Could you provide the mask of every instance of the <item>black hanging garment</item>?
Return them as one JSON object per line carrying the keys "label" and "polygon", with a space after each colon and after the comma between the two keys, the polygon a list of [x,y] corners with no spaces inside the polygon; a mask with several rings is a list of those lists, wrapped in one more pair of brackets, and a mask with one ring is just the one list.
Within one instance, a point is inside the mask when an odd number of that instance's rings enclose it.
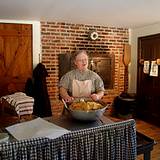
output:
{"label": "black hanging garment", "polygon": [[33,114],[39,117],[45,117],[52,116],[50,100],[49,99],[47,88],[46,82],[46,78],[48,75],[47,71],[45,67],[42,63],[39,63],[33,71],[33,80],[34,80],[33,84],[34,90],[34,98],[35,102],[34,103]]}

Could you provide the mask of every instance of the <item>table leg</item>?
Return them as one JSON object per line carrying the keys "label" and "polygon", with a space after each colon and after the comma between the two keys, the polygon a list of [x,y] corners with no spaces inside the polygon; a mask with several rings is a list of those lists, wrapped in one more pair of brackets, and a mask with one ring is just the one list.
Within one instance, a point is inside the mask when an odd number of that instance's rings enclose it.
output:
{"label": "table leg", "polygon": [[144,160],[150,160],[150,155],[151,157],[150,153],[152,152],[149,151],[147,152],[145,152],[144,155]]}

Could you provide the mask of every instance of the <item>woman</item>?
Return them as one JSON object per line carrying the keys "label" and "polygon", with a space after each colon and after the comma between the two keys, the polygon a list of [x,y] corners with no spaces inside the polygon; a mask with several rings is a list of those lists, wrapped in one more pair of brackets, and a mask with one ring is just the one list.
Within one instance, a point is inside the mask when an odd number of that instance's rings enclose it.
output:
{"label": "woman", "polygon": [[79,51],[77,51],[74,55],[73,60],[76,67],[75,69],[67,73],[61,78],[59,86],[60,86],[60,96],[67,102],[71,102],[76,99],[91,99],[95,101],[97,101],[101,99],[103,97],[104,93],[104,85],[102,80],[98,74],[88,69],[88,56],[86,52],[87,51],[81,50]]}

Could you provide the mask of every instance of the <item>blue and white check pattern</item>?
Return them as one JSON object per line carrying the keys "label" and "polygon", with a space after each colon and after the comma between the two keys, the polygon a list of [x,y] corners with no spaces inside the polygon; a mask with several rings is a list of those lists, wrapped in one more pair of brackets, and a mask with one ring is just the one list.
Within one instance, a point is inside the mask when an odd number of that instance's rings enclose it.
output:
{"label": "blue and white check pattern", "polygon": [[131,120],[127,120],[122,122],[118,122],[92,128],[75,131],[70,132],[62,136],[55,139],[39,138],[35,139],[31,139],[13,142],[1,144],[0,147],[0,160],[104,160],[135,160],[137,152],[136,151],[136,133],[135,122],[132,118]]}

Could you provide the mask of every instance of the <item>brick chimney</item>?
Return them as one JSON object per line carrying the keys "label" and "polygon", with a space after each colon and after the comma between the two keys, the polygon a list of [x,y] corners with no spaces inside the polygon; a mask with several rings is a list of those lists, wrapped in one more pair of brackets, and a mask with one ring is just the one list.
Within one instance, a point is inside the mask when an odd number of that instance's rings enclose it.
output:
{"label": "brick chimney", "polygon": [[[120,94],[124,89],[124,65],[122,61],[123,53],[123,46],[129,42],[129,33],[127,28],[121,28],[101,26],[96,26],[84,24],[76,24],[56,22],[52,22],[42,21],[41,24],[41,31],[42,53],[42,62],[46,67],[49,74],[47,81],[48,90],[52,106],[53,114],[58,115],[62,110],[62,104],[59,100],[59,91],[58,87],[59,77],[59,54],[69,54],[77,50],[84,49],[90,54],[97,55],[97,57],[111,57],[115,60],[112,62],[112,85],[106,87],[106,93],[103,100],[111,104],[114,98],[114,97]],[[90,33],[90,30],[95,30],[98,34],[98,38],[94,41],[88,38],[88,34]]]}

